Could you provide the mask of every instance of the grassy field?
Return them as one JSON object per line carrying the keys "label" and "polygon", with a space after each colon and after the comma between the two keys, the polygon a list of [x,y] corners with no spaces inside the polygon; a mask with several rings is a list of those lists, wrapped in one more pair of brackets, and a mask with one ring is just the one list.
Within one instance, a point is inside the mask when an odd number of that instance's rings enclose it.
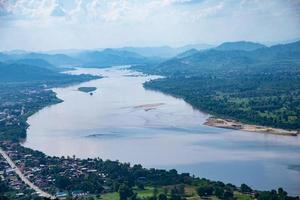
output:
{"label": "grassy field", "polygon": [[[151,197],[153,195],[154,191],[154,187],[145,187],[145,189],[143,190],[139,190],[141,189],[134,188],[134,192],[136,192],[138,197],[140,198],[144,198]],[[102,195],[100,199],[103,200],[119,200],[119,194],[116,192],[112,193],[109,193]],[[158,188],[158,193],[162,193],[163,192],[163,188]]]}
{"label": "grassy field", "polygon": [[[203,200],[197,195],[196,188],[193,186],[186,186],[185,189],[186,199],[189,200]],[[136,188],[134,188],[134,192],[136,192],[138,197],[142,199],[145,198],[150,197],[152,196],[154,192],[154,188],[152,187],[145,187],[145,190],[141,190]],[[108,193],[103,195],[98,199],[105,200],[119,200],[119,194],[116,192],[112,193]],[[254,199],[250,197],[250,196],[236,192],[234,194],[237,200],[249,200]],[[161,187],[162,188],[157,188],[158,192],[159,193],[157,194],[164,193],[165,188]],[[217,200],[219,199],[215,196],[211,196],[210,199],[213,200]]]}

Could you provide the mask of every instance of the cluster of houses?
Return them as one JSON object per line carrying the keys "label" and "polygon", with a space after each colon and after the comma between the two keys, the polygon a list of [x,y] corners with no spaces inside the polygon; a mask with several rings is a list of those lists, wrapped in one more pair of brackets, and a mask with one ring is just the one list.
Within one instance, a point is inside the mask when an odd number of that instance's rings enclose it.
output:
{"label": "cluster of houses", "polygon": [[9,196],[12,198],[17,198],[30,195],[32,197],[40,195],[38,194],[23,182],[22,181],[15,172],[15,169],[12,169],[5,159],[1,156],[0,157],[0,177],[1,181],[5,182],[8,187]]}
{"label": "cluster of houses", "polygon": [[3,109],[0,113],[0,123],[5,126],[9,126],[18,123],[18,117],[22,115],[23,115],[24,111],[24,107],[19,108],[9,109],[7,108]]}
{"label": "cluster of houses", "polygon": [[[80,190],[68,191],[62,191],[57,188],[55,183],[56,179],[54,178],[58,175],[70,178],[76,178],[85,177],[90,175],[94,175],[103,179],[105,184],[106,179],[106,175],[102,173],[95,169],[95,164],[93,160],[89,160],[89,161],[77,159],[75,157],[71,158],[62,158],[54,157],[40,156],[34,152],[30,153],[26,152],[23,147],[15,143],[5,141],[0,143],[0,145],[5,147],[5,150],[7,154],[14,162],[25,176],[34,184],[44,191],[45,191],[54,195],[58,198],[63,198],[71,194],[73,197],[78,196],[76,197],[88,195],[89,194]],[[112,192],[111,186],[103,185],[104,192]],[[22,184],[21,182],[17,180],[11,185],[18,185]]]}
{"label": "cluster of houses", "polygon": [[0,98],[0,131],[2,126],[10,126],[18,124],[20,120],[21,115],[22,116],[28,112],[33,109],[30,107],[39,107],[39,103],[40,104],[44,102],[51,102],[52,96],[48,94],[50,92],[39,89],[27,88],[17,88],[19,89],[12,88],[8,88],[6,93],[0,93],[1,97]]}

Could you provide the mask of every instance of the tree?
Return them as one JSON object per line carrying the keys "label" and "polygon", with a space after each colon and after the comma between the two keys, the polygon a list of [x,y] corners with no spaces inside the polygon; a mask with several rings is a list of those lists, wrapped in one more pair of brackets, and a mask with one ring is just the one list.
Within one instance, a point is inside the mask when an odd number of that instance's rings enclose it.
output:
{"label": "tree", "polygon": [[167,200],[167,196],[164,194],[159,194],[158,196],[158,200]]}
{"label": "tree", "polygon": [[178,189],[178,193],[183,196],[185,193],[185,185],[184,184],[180,184]]}
{"label": "tree", "polygon": [[223,199],[226,200],[233,200],[234,199],[233,196],[233,192],[229,190],[228,190],[224,192],[224,196]]}
{"label": "tree", "polygon": [[283,188],[278,188],[278,195],[280,200],[282,200],[286,199],[287,195],[287,192],[282,189]]}
{"label": "tree", "polygon": [[144,187],[144,184],[140,182],[139,182],[135,185],[137,185],[138,189],[142,190],[146,189]]}
{"label": "tree", "polygon": [[0,192],[1,194],[8,191],[8,186],[5,182],[1,180],[0,183]]}
{"label": "tree", "polygon": [[175,187],[171,189],[171,200],[181,200],[181,197],[178,193],[178,191],[176,187]]}
{"label": "tree", "polygon": [[155,186],[153,190],[153,196],[156,200],[157,198],[158,190],[156,186]]}
{"label": "tree", "polygon": [[55,184],[58,188],[63,190],[67,189],[67,187],[71,185],[71,183],[70,179],[64,176],[57,176],[55,179]]}
{"label": "tree", "polygon": [[213,187],[209,185],[201,185],[203,186],[199,186],[197,189],[197,194],[202,197],[205,196],[211,196],[213,193]]}
{"label": "tree", "polygon": [[242,185],[241,183],[240,189],[242,193],[248,193],[252,192],[252,189],[247,185],[243,183]]}
{"label": "tree", "polygon": [[120,200],[127,200],[127,198],[133,196],[134,194],[132,190],[132,188],[130,188],[126,185],[122,184],[119,188],[119,194]]}
{"label": "tree", "polygon": [[215,187],[214,192],[215,195],[220,199],[222,199],[224,195],[224,189],[220,187]]}

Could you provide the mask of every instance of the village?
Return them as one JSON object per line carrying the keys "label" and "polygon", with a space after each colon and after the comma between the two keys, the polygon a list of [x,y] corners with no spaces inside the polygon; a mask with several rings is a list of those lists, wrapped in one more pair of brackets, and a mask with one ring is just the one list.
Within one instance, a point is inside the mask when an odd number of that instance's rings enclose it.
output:
{"label": "village", "polygon": [[[29,181],[43,191],[51,195],[52,198],[66,198],[67,196],[78,197],[88,196],[91,191],[76,189],[71,190],[67,186],[69,182],[69,179],[78,180],[82,180],[84,185],[84,180],[90,177],[94,177],[101,181],[101,185],[97,190],[96,188],[98,194],[112,191],[110,182],[106,175],[97,170],[95,166],[95,160],[91,159],[85,160],[81,160],[74,157],[61,158],[55,157],[49,157],[39,152],[32,151],[22,147],[18,144],[6,141],[1,143],[1,146],[5,151],[8,156],[12,159],[16,166]],[[39,193],[35,192],[19,178],[15,172],[16,169],[10,167],[7,162],[1,156],[1,171],[0,169],[1,180],[7,181],[14,193],[18,197],[29,193],[32,197],[41,195]],[[94,195],[96,191],[92,191]],[[66,189],[64,191],[60,188]]]}

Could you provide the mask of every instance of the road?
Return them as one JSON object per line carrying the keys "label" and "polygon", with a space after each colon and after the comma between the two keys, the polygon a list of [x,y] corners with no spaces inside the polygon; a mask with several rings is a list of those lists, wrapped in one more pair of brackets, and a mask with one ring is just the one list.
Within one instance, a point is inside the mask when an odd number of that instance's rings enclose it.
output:
{"label": "road", "polygon": [[12,169],[13,169],[23,182],[29,186],[29,187],[35,191],[42,197],[44,197],[50,199],[57,199],[54,196],[42,190],[37,186],[32,183],[21,171],[10,158],[6,153],[7,152],[3,151],[0,147],[0,152],[1,154],[8,163]]}

